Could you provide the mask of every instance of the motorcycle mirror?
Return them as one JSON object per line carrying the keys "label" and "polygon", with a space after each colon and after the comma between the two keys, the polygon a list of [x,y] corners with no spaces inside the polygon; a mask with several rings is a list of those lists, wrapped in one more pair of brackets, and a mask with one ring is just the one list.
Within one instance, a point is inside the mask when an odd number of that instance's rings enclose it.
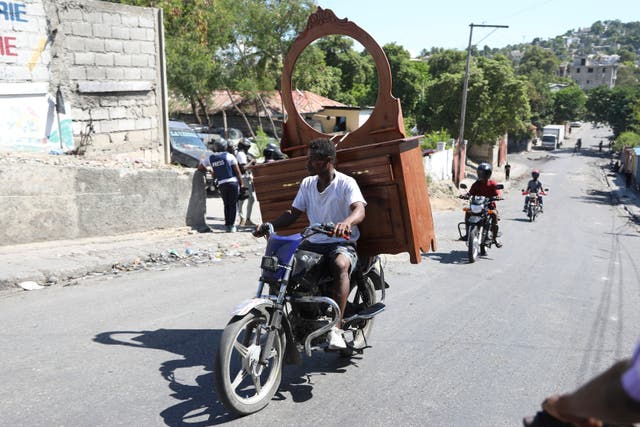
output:
{"label": "motorcycle mirror", "polygon": [[498,189],[504,189],[504,185],[503,184],[499,184],[495,187]]}
{"label": "motorcycle mirror", "polygon": [[547,192],[549,191],[549,188],[546,188],[544,189],[546,193]]}
{"label": "motorcycle mirror", "polygon": [[463,183],[460,183],[459,187],[463,189],[466,189],[467,187],[467,185]]}

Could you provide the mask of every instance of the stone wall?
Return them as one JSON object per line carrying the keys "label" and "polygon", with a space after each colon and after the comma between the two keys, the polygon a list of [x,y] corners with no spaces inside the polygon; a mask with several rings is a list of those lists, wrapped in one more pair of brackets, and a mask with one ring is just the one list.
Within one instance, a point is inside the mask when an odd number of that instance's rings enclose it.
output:
{"label": "stone wall", "polygon": [[[0,151],[25,151],[78,150],[89,158],[133,158],[164,162],[164,82],[162,70],[161,27],[159,10],[91,0],[27,0],[19,2],[0,2],[0,23],[9,23],[10,30],[3,29],[2,36],[10,38],[11,49],[0,56],[0,96],[5,102],[0,104],[0,120],[13,131],[0,137]],[[10,13],[1,11],[5,4],[12,5]],[[26,102],[32,110],[19,109]],[[28,116],[35,107],[36,113]],[[62,131],[58,133],[58,122]]]}

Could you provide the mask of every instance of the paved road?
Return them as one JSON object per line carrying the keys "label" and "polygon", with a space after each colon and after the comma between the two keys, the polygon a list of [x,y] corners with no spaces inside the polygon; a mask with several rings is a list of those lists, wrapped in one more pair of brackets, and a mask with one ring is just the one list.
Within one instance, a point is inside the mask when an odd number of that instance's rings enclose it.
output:
{"label": "paved road", "polygon": [[[276,399],[261,413],[234,420],[217,401],[212,384],[212,357],[232,306],[255,291],[257,253],[207,266],[132,273],[114,278],[93,278],[68,287],[53,287],[44,292],[12,293],[0,298],[1,345],[4,370],[0,371],[2,424],[15,426],[214,425],[252,426],[261,425],[310,426],[320,425],[515,426],[521,417],[534,412],[545,395],[572,388],[630,352],[640,333],[640,267],[634,258],[640,251],[638,228],[620,207],[612,204],[601,163],[606,162],[595,149],[574,156],[571,150],[530,153],[519,159],[542,169],[541,181],[551,189],[543,215],[534,223],[528,223],[521,209],[520,183],[512,183],[501,209],[504,248],[494,249],[474,264],[467,263],[464,243],[457,241],[456,224],[463,212],[439,212],[435,214],[439,251],[424,255],[422,264],[410,265],[406,255],[385,257],[389,283],[388,309],[377,321],[371,344],[364,357],[346,361],[331,354],[317,354],[299,367],[288,367]],[[586,128],[574,132],[572,138],[583,133],[583,147],[599,137]]]}

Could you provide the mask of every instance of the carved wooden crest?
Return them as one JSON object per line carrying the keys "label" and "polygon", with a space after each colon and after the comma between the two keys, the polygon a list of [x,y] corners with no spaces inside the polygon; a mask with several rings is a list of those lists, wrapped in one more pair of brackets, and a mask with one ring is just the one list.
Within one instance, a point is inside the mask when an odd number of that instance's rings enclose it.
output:
{"label": "carved wooden crest", "polygon": [[319,38],[331,35],[350,36],[361,44],[373,58],[377,70],[378,84],[378,95],[373,113],[363,125],[342,139],[337,147],[339,149],[354,147],[374,143],[400,139],[405,137],[400,102],[391,95],[392,83],[390,66],[384,51],[369,34],[348,19],[338,19],[332,10],[318,7],[317,11],[308,18],[306,29],[294,41],[285,60],[281,84],[283,101],[288,117],[283,127],[283,135],[280,148],[291,157],[305,155],[307,144],[312,140],[319,137],[331,137],[312,128],[298,112],[292,98],[292,77],[297,60],[306,47]]}

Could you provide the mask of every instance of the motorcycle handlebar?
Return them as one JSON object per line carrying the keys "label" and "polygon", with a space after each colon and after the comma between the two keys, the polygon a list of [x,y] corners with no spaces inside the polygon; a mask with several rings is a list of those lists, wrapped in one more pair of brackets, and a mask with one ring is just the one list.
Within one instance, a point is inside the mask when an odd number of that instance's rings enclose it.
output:
{"label": "motorcycle handlebar", "polygon": [[351,230],[348,234],[340,236],[335,236],[335,224],[331,223],[319,224],[313,224],[308,228],[315,232],[324,234],[331,237],[340,237],[346,239],[344,240],[349,240],[351,235]]}

